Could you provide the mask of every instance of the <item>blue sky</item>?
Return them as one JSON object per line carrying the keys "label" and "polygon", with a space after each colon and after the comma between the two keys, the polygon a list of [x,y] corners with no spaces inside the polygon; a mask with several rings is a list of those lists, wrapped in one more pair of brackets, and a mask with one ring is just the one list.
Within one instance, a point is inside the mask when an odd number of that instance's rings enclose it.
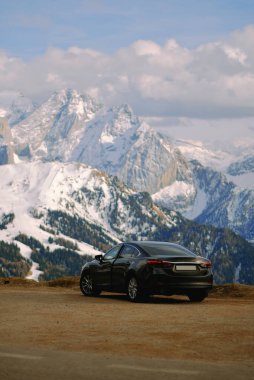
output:
{"label": "blue sky", "polygon": [[203,134],[211,137],[216,129],[219,135],[225,126],[243,136],[243,127],[247,131],[245,135],[253,140],[254,110],[254,0],[69,0],[0,0],[0,94],[4,100],[6,94],[20,92],[39,103],[56,91],[66,88],[72,88],[90,95],[107,106],[128,103],[137,115],[146,118],[151,125],[166,131],[174,129],[176,134],[181,130],[185,137],[188,129],[191,137],[196,125],[198,139]]}
{"label": "blue sky", "polygon": [[254,22],[254,0],[248,0],[112,0],[42,0],[0,0],[0,48],[5,50],[10,55],[15,56],[28,60],[44,53],[50,47],[56,47],[65,49],[71,46],[94,49],[107,53],[111,53],[122,47],[127,46],[140,39],[149,40],[162,44],[169,38],[173,38],[184,47],[192,48],[209,41],[213,41],[234,30],[239,29]]}

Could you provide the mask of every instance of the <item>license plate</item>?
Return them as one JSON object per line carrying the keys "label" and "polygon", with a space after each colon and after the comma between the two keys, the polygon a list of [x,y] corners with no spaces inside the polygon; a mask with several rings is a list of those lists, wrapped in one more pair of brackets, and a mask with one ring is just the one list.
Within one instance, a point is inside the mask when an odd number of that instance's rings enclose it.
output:
{"label": "license plate", "polygon": [[196,271],[196,265],[176,265],[176,270],[179,271]]}

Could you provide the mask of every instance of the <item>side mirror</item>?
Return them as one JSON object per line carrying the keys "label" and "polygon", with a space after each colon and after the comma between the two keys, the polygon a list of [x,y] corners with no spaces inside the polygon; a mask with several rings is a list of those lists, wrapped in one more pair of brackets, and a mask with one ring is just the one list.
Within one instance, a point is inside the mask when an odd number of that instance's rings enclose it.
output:
{"label": "side mirror", "polygon": [[101,255],[96,255],[95,258],[97,261],[102,262],[103,256],[104,255],[99,254]]}

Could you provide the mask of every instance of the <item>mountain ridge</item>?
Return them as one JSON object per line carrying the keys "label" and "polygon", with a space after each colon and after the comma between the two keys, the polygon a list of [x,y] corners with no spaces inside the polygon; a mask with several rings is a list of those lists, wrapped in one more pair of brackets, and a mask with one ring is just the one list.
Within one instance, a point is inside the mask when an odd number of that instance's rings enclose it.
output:
{"label": "mountain ridge", "polygon": [[[203,223],[211,223],[218,227],[228,227],[248,239],[254,239],[254,233],[252,227],[253,219],[250,212],[243,214],[240,208],[244,204],[253,204],[253,190],[250,176],[248,180],[249,185],[247,190],[239,185],[243,177],[251,174],[231,175],[225,172],[226,177],[217,181],[220,190],[213,188],[209,183],[211,176],[205,176],[203,171],[203,179],[197,178],[198,172],[194,167],[192,157],[197,158],[202,162],[214,165],[218,168],[224,160],[227,166],[233,159],[233,153],[216,151],[212,153],[209,149],[198,143],[184,143],[180,142],[176,145],[167,137],[160,134],[136,116],[128,105],[115,106],[108,109],[90,97],[80,94],[76,90],[64,89],[53,94],[39,107],[27,117],[12,128],[14,149],[21,160],[37,160],[71,162],[79,162],[88,164],[112,175],[116,175],[129,186],[138,191],[147,191],[152,194],[155,202],[169,209],[174,209],[181,212],[187,217]],[[223,182],[227,181],[229,185],[233,181],[238,187],[230,190],[232,204],[234,200],[237,210],[232,213],[233,205],[229,206],[229,199],[223,196]],[[212,216],[211,200],[214,190],[217,195],[216,206],[221,212],[216,212],[217,218]],[[214,176],[220,177],[220,172],[206,166],[206,172],[213,170]],[[230,213],[237,215],[235,224],[231,217]],[[239,228],[240,220],[244,226]],[[247,165],[245,160],[242,165]],[[205,185],[204,178],[208,181]]]}
{"label": "mountain ridge", "polygon": [[[5,223],[0,232],[0,239],[10,244],[15,241],[23,257],[31,261],[33,278],[44,278],[42,272],[46,270],[45,275],[47,279],[52,278],[59,272],[59,263],[67,258],[59,243],[64,242],[78,247],[77,253],[69,251],[70,259],[75,254],[82,255],[94,255],[121,241],[128,240],[157,240],[172,241],[184,245],[198,254],[212,259],[215,270],[215,281],[219,283],[230,282],[252,283],[254,279],[254,248],[244,240],[229,230],[200,225],[183,218],[179,213],[160,208],[154,204],[148,192],[136,192],[126,186],[117,178],[80,163],[40,162],[30,162],[13,165],[0,165],[0,176],[4,179],[0,191],[1,199],[5,201],[1,205],[0,215],[5,214]],[[58,264],[48,262],[56,256]],[[13,217],[6,218],[12,213]]]}
{"label": "mountain ridge", "polygon": [[[50,251],[54,251],[58,261],[66,256],[58,242],[68,247],[77,245],[82,252],[92,255],[122,240],[137,239],[171,240],[184,245],[198,253],[213,258],[216,270],[216,281],[243,281],[251,282],[252,273],[248,274],[248,266],[252,267],[252,247],[238,236],[222,227],[227,227],[251,241],[254,236],[254,190],[237,187],[224,173],[203,165],[198,160],[191,160],[191,151],[187,159],[170,139],[160,134],[136,116],[128,105],[107,108],[93,99],[69,88],[55,93],[18,123],[12,126],[7,145],[15,150],[14,160],[16,164],[0,166],[0,172],[3,179],[0,210],[0,238],[12,244],[14,238],[24,258],[32,261],[32,276],[51,276],[62,273],[60,263],[57,269],[51,261]],[[239,170],[251,170],[252,161],[244,161],[233,174],[239,175]],[[78,257],[80,253],[69,250],[70,260],[80,264]]]}

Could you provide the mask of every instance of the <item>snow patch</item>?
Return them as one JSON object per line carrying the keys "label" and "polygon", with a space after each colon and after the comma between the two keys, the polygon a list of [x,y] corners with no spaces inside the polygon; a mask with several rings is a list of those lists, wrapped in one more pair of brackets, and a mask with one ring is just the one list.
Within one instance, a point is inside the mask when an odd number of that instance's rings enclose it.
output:
{"label": "snow patch", "polygon": [[25,278],[27,279],[31,279],[37,281],[39,281],[39,277],[43,272],[38,269],[39,268],[39,264],[34,262],[32,262],[32,266],[30,270],[31,274],[30,274]]}
{"label": "snow patch", "polygon": [[182,197],[187,198],[191,196],[195,193],[195,189],[193,185],[182,181],[175,181],[172,185],[165,187],[158,192],[152,195],[152,199],[157,203],[161,203],[159,204],[165,203],[168,201],[172,202],[174,198]]}
{"label": "snow patch", "polygon": [[228,174],[226,174],[227,179],[237,185],[238,187],[248,189],[254,190],[254,173],[245,173],[237,176],[233,176]]}
{"label": "snow patch", "polygon": [[241,263],[238,263],[240,264],[236,267],[235,271],[234,280],[233,282],[235,283],[239,283],[239,280],[241,268]]}
{"label": "snow patch", "polygon": [[3,109],[0,108],[0,117],[6,117],[7,113],[7,111]]}
{"label": "snow patch", "polygon": [[203,211],[206,207],[207,203],[207,195],[203,189],[198,188],[194,203],[193,205],[186,210],[183,214],[185,217],[192,220],[198,217]]}

